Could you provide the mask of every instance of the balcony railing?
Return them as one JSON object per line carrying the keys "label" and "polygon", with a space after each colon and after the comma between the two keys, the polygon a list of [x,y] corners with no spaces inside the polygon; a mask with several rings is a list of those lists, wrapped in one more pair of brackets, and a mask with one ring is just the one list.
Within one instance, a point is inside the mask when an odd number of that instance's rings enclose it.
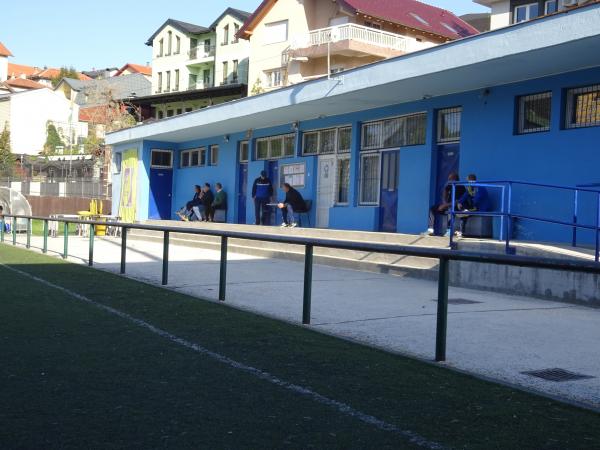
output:
{"label": "balcony railing", "polygon": [[409,39],[403,36],[355,24],[345,24],[337,26],[314,30],[307,35],[299,36],[293,41],[291,46],[293,50],[343,41],[355,41],[399,51],[409,51]]}
{"label": "balcony railing", "polygon": [[213,87],[212,81],[206,82],[201,81],[194,83],[190,83],[188,87],[188,90],[198,90],[205,89]]}
{"label": "balcony railing", "polygon": [[216,47],[214,46],[201,45],[193,48],[188,52],[189,60],[194,60],[207,58],[215,56]]}

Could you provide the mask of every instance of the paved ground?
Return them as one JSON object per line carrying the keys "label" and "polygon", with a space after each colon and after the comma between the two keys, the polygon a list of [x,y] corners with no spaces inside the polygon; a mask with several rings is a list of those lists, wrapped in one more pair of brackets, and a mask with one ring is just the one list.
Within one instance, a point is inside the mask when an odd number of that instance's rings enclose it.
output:
{"label": "paved ground", "polygon": [[[450,297],[475,301],[480,303],[450,306],[448,333],[448,365],[484,376],[512,383],[600,408],[600,310],[541,300],[465,289],[451,289]],[[431,360],[434,354],[435,319],[437,286],[434,282],[347,270],[316,265],[314,276],[312,321],[315,328],[369,344]],[[287,261],[265,259],[229,253],[227,302],[241,308],[293,322],[301,322],[303,264]],[[218,253],[214,251],[172,246],[169,285],[173,289],[200,297],[216,299],[218,288]],[[129,276],[153,283],[160,283],[162,246],[156,243],[135,241],[129,244],[127,272]],[[110,271],[118,271],[120,255],[120,240],[96,239],[95,266]],[[551,382],[521,374],[521,372],[549,368],[560,368],[594,377],[577,381]],[[88,252],[88,239],[71,238],[69,248],[72,261],[86,262]],[[63,239],[49,239],[50,251],[62,252]],[[41,238],[31,238],[35,247],[41,247]],[[25,236],[18,236],[20,244],[25,241]]]}

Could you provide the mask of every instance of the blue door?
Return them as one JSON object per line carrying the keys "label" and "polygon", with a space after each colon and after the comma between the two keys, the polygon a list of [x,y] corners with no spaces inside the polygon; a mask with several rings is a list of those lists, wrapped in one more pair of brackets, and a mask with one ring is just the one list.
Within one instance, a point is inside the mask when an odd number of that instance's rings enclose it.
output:
{"label": "blue door", "polygon": [[[268,176],[272,183],[273,187],[273,193],[272,202],[276,202],[278,198],[278,191],[280,187],[279,182],[279,161],[268,161]],[[277,216],[278,208],[270,207],[270,221],[268,225],[275,225],[277,222]]]}
{"label": "blue door", "polygon": [[172,194],[173,170],[164,168],[150,168],[150,193],[149,218],[155,220],[171,220],[172,202]]}
{"label": "blue door", "polygon": [[400,151],[389,151],[382,153],[381,185],[380,202],[380,231],[393,233],[397,232],[398,196]]}
{"label": "blue door", "polygon": [[[435,195],[434,204],[438,204],[442,203],[443,197],[442,199],[444,189],[448,180],[449,175],[454,172],[459,173],[460,155],[460,147],[459,143],[453,143],[451,144],[438,145],[437,152]],[[437,234],[441,234],[445,227],[443,223],[445,219],[443,216],[437,215],[435,224],[434,225],[434,230]]]}
{"label": "blue door", "polygon": [[247,200],[248,178],[248,163],[239,163],[238,186],[237,194],[238,198],[238,204],[237,215],[239,224],[246,224],[246,206]]}

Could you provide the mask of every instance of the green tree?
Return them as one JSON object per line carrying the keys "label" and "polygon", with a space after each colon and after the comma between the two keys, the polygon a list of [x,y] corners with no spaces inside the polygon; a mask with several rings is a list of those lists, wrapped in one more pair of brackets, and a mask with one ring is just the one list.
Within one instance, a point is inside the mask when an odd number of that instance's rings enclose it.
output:
{"label": "green tree", "polygon": [[261,94],[265,92],[265,90],[262,86],[262,80],[261,82],[260,78],[257,78],[251,90],[251,94],[253,95],[257,95]]}
{"label": "green tree", "polygon": [[46,142],[44,146],[44,152],[51,155],[56,152],[56,148],[60,146],[64,147],[65,145],[61,138],[59,133],[57,129],[54,124],[48,122],[47,129],[47,137]]}
{"label": "green tree", "polygon": [[68,78],[79,79],[80,75],[74,67],[68,67],[68,69],[65,65],[65,67],[61,67],[59,74],[51,80],[53,87],[56,87],[60,82],[63,78]]}
{"label": "green tree", "polygon": [[8,123],[5,123],[2,133],[0,133],[0,175],[7,176],[12,175],[15,163],[15,158],[11,151],[10,136],[10,132],[9,128]]}

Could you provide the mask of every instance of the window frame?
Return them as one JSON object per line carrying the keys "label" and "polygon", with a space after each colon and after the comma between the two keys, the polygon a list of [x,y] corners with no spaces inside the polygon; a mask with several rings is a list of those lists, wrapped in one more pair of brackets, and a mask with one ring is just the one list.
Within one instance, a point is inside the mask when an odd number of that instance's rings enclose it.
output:
{"label": "window frame", "polygon": [[[540,11],[538,2],[532,2],[527,4],[519,5],[515,6],[513,10],[513,19],[512,23],[515,24],[525,22],[533,19],[539,16]],[[524,8],[526,11],[526,18],[522,20],[518,21],[518,15],[517,11]],[[537,7],[537,15],[534,17],[531,16],[531,10],[533,7]]]}
{"label": "window frame", "polygon": [[[249,140],[243,140],[238,142],[238,159],[239,163],[247,163],[249,162],[250,152],[250,144]],[[243,158],[243,148],[245,145],[245,158]]]}
{"label": "window frame", "polygon": [[[370,151],[361,153],[360,157],[359,180],[359,206],[380,206],[381,186],[381,151]],[[376,201],[372,202],[366,201],[363,200],[365,184],[363,177],[364,160],[368,158],[377,158],[376,195]]]}
{"label": "window frame", "polygon": [[[595,127],[600,126],[600,83],[566,89],[564,110],[565,122],[565,129],[577,129]],[[572,120],[577,108],[575,102],[578,94],[593,94],[596,93],[596,98],[592,101],[597,104],[592,108],[594,108],[596,116],[598,116],[598,120],[592,122],[578,123]]]}
{"label": "window frame", "polygon": [[266,87],[269,88],[278,88],[283,86],[283,68],[278,68],[276,69],[272,69],[264,71],[265,76],[267,80]]}
{"label": "window frame", "polygon": [[[335,155],[342,154],[347,154],[351,153],[351,148],[352,144],[351,142],[352,124],[348,125],[340,125],[342,126],[324,128],[308,130],[302,133],[302,147],[301,156]],[[322,152],[321,137],[324,132],[335,132],[334,143],[334,148],[333,152]],[[312,153],[306,152],[306,138],[308,136],[317,135],[317,147],[316,152]],[[350,145],[348,149],[340,149],[340,134],[343,130],[350,130]]]}
{"label": "window frame", "polygon": [[219,162],[219,152],[220,148],[219,145],[215,144],[209,147],[210,151],[210,166],[218,166]]}
{"label": "window frame", "polygon": [[[289,22],[288,18],[283,20],[276,21],[264,24],[264,37],[271,37],[275,34],[268,29],[278,26],[285,25],[285,38],[281,38],[264,39],[263,45],[270,45],[282,43],[289,41]],[[277,41],[276,39],[281,39]]]}
{"label": "window frame", "polygon": [[[334,206],[350,206],[350,192],[351,178],[352,159],[349,153],[338,154],[336,159],[335,176],[336,176],[335,183],[335,193]],[[340,183],[341,179],[339,170],[341,166],[340,163],[348,161],[348,177],[346,189],[347,191],[347,201],[345,202],[340,201],[339,197],[340,191]]]}
{"label": "window frame", "polygon": [[113,154],[112,169],[112,174],[114,175],[118,175],[122,173],[122,153],[120,152],[116,152]]}
{"label": "window frame", "polygon": [[[180,169],[186,169],[202,167],[208,167],[208,162],[206,157],[207,155],[207,147],[197,147],[195,148],[185,149],[180,152]],[[184,165],[184,159],[187,155],[188,163]],[[197,160],[196,164],[193,163],[194,158]]]}
{"label": "window frame", "polygon": [[[437,110],[436,117],[436,140],[437,144],[446,144],[457,143],[461,141],[462,135],[462,116],[463,110],[462,106],[453,106],[455,107],[442,108]],[[453,114],[457,113],[461,116],[460,117],[458,136],[442,137],[442,117],[447,114]]]}
{"label": "window frame", "polygon": [[[173,167],[173,152],[172,150],[162,149],[151,149],[150,167],[153,168],[168,169],[172,169]],[[155,164],[153,162],[155,153],[165,153],[169,155],[169,161],[170,161],[169,165]]]}
{"label": "window frame", "polygon": [[228,24],[223,27],[223,39],[221,45],[224,46],[229,45],[229,37],[230,25]]}
{"label": "window frame", "polygon": [[[361,133],[360,152],[376,151],[380,151],[388,149],[401,148],[417,146],[422,146],[427,144],[427,128],[428,114],[426,110],[398,116],[394,116],[366,122],[363,122],[361,126]],[[387,126],[391,126],[393,121],[404,121],[404,134],[406,138],[408,135],[407,125],[408,120],[414,118],[423,118],[422,139],[414,143],[403,142],[398,145],[386,145],[384,131]],[[374,126],[381,127],[379,139],[380,143],[373,145],[365,146],[365,139],[367,135],[365,129],[370,126]],[[400,122],[398,124],[399,129],[401,129]]]}
{"label": "window frame", "polygon": [[[277,160],[281,159],[292,158],[296,156],[297,152],[295,139],[297,135],[294,133],[286,133],[286,134],[257,138],[255,141],[255,160]],[[277,140],[281,140],[281,154],[277,156],[273,156],[272,149],[272,142]],[[263,142],[267,142],[267,156],[263,158],[264,157],[259,157],[259,144]],[[286,154],[286,139],[293,139],[294,145],[294,150],[293,154]]]}
{"label": "window frame", "polygon": [[[539,133],[551,131],[552,111],[552,101],[553,95],[552,91],[545,91],[536,93],[517,96],[516,101],[516,110],[517,114],[516,127],[516,135],[523,135]],[[550,104],[548,122],[548,127],[526,128],[526,118],[525,103],[529,100],[535,100],[537,96],[537,100],[546,99],[550,99]]]}

